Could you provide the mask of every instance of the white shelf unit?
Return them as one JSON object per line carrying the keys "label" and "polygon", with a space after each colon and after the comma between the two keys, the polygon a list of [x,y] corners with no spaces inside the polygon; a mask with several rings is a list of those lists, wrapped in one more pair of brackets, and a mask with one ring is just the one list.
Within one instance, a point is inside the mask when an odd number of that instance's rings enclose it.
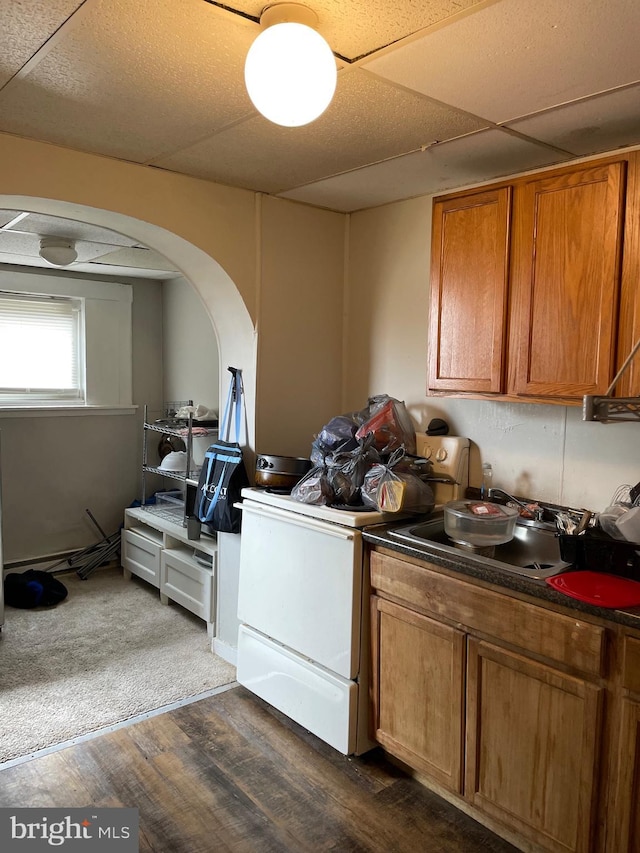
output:
{"label": "white shelf unit", "polygon": [[[180,506],[174,510],[151,506],[126,509],[122,537],[121,560],[125,578],[130,579],[133,573],[159,589],[161,603],[167,604],[171,601],[176,602],[205,621],[212,644],[215,631],[217,551],[217,542],[214,537],[204,534],[197,540],[188,540],[187,531],[183,524],[183,511]],[[195,556],[196,549],[204,557],[211,557],[211,566],[204,565]]]}
{"label": "white shelf unit", "polygon": [[[183,513],[182,524],[186,526],[187,515],[192,511],[201,467],[194,454],[194,427],[198,440],[205,436],[208,444],[214,442],[218,436],[218,427],[204,426],[193,419],[191,415],[183,422],[176,422],[173,426],[166,420],[159,422],[149,422],[148,405],[144,406],[142,473],[142,491],[141,504],[146,505],[148,496],[147,491],[147,474],[153,474],[178,482],[183,492]],[[152,465],[153,451],[149,446],[150,437],[155,433],[158,437],[166,436],[177,438],[183,441],[186,448],[187,464],[185,471],[174,471],[160,467],[160,463]],[[200,456],[204,457],[204,451],[200,448]],[[206,436],[201,430],[206,429]]]}
{"label": "white shelf unit", "polygon": [[[199,472],[194,468],[192,440],[192,420],[191,415],[186,423],[180,426],[171,426],[167,424],[151,423],[148,419],[148,408],[145,404],[144,411],[143,437],[142,492],[142,504],[146,504],[147,494],[146,474],[152,473],[184,484],[188,477],[197,478]],[[187,469],[180,472],[161,468],[159,464],[151,464],[149,452],[149,433],[156,433],[159,437],[166,436],[174,437],[183,441],[186,448],[187,458]]]}

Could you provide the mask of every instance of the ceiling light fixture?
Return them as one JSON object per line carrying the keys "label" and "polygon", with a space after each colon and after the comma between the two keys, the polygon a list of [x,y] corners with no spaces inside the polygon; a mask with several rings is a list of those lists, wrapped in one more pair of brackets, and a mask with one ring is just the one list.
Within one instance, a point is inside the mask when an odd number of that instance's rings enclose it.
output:
{"label": "ceiling light fixture", "polygon": [[73,263],[77,259],[78,254],[75,248],[75,242],[67,239],[54,237],[43,237],[40,242],[39,256],[53,266],[67,266]]}
{"label": "ceiling light fixture", "polygon": [[245,82],[249,96],[260,113],[275,124],[288,127],[302,126],[315,120],[326,110],[334,95],[337,77],[336,62],[330,47],[316,29],[318,18],[315,12],[300,3],[278,3],[264,8],[260,21],[262,30],[250,48],[245,63]]}

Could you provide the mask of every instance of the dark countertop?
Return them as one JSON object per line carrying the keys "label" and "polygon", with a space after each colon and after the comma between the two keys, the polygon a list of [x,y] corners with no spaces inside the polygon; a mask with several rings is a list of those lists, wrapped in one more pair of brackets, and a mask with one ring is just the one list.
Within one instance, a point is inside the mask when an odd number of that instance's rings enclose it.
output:
{"label": "dark countertop", "polygon": [[441,566],[448,570],[492,584],[506,591],[511,590],[582,613],[640,630],[640,607],[618,610],[600,607],[585,603],[556,591],[542,580],[510,573],[466,559],[463,552],[450,557],[430,548],[428,543],[420,547],[414,547],[411,543],[394,538],[389,532],[390,525],[366,528],[362,532],[364,540],[372,545],[381,546],[411,557],[427,561],[432,565]]}

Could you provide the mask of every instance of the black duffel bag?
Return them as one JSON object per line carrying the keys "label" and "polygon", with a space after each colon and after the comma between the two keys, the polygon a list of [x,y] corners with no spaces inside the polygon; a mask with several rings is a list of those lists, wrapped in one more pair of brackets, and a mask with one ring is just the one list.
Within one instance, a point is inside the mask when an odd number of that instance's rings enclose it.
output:
{"label": "black duffel bag", "polygon": [[20,573],[9,573],[5,578],[4,582],[5,604],[22,609],[29,609],[37,607],[49,607],[57,604],[67,597],[68,592],[65,586],[49,573],[33,569]]}

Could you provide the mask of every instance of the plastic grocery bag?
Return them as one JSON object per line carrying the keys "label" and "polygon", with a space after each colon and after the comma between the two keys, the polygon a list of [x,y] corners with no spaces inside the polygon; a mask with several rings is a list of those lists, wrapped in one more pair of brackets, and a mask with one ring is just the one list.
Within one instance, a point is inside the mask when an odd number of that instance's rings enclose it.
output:
{"label": "plastic grocery bag", "polygon": [[405,451],[410,454],[414,454],[416,449],[415,430],[411,417],[404,403],[386,395],[380,395],[369,399],[368,417],[355,434],[356,438],[360,439],[373,432],[376,449],[382,454],[388,454],[400,447],[404,447]]}
{"label": "plastic grocery bag", "polygon": [[407,462],[403,448],[398,448],[391,456],[386,464],[380,463],[372,466],[365,475],[361,491],[362,500],[364,504],[385,512],[409,511],[423,513],[430,512],[436,503],[431,486],[410,470],[411,462]]}
{"label": "plastic grocery bag", "polygon": [[372,465],[379,462],[379,454],[373,446],[374,437],[370,434],[365,439],[360,441],[358,447],[348,452],[333,453],[325,458],[328,471],[328,478],[335,495],[335,503],[352,505],[361,503],[361,487],[366,473]]}
{"label": "plastic grocery bag", "polygon": [[421,513],[431,512],[435,504],[433,492],[430,486],[425,482],[412,474],[400,473],[388,469],[383,474],[380,480],[377,492],[377,505],[379,510],[383,512],[392,512],[409,511]]}
{"label": "plastic grocery bag", "polygon": [[310,457],[315,466],[322,464],[327,456],[333,453],[351,451],[359,445],[355,436],[359,423],[353,420],[350,415],[341,415],[333,418],[324,426],[313,442]]}
{"label": "plastic grocery bag", "polygon": [[329,479],[326,465],[322,464],[314,467],[295,485],[291,491],[291,497],[300,502],[315,505],[327,505],[335,502],[336,500],[334,491]]}

